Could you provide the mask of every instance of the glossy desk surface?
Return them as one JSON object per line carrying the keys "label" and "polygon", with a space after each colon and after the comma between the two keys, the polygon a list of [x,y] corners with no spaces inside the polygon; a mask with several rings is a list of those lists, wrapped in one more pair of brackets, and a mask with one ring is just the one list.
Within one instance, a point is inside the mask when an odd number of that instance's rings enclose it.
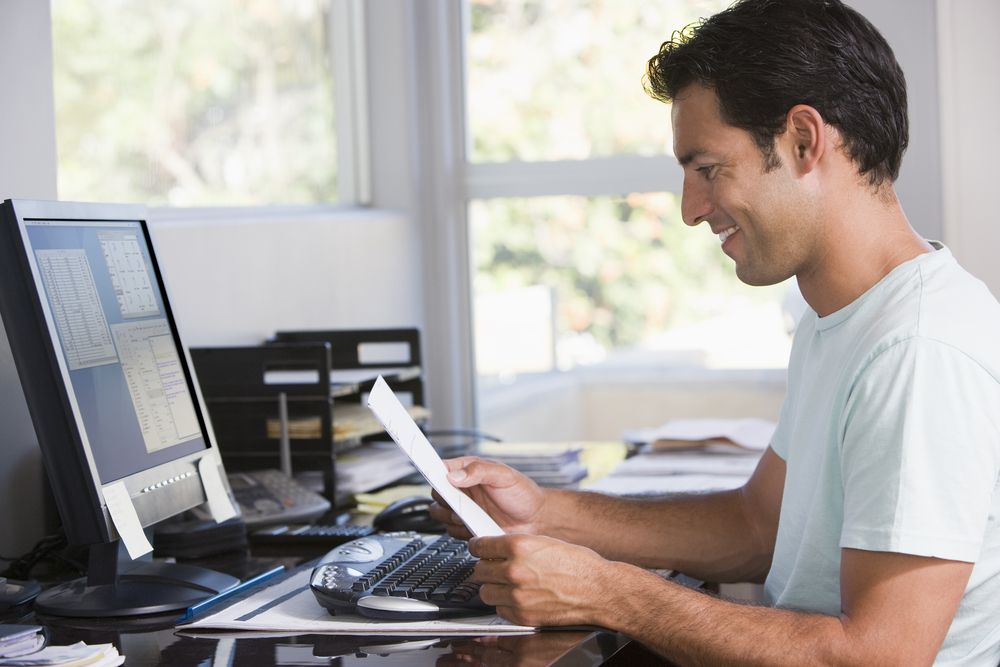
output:
{"label": "glossy desk surface", "polygon": [[[187,667],[264,667],[272,665],[345,665],[358,663],[370,665],[484,665],[490,667],[524,666],[541,667],[556,665],[561,667],[644,664],[668,665],[617,633],[597,631],[546,631],[519,636],[439,637],[336,636],[309,634],[293,636],[203,633],[190,637],[174,628],[178,613],[122,619],[68,619],[40,616],[33,613],[29,604],[0,616],[0,622],[46,625],[53,645],[64,645],[82,641],[90,644],[113,643],[126,658],[126,667],[182,666]],[[292,556],[260,555],[256,549],[254,555],[244,551],[213,558],[187,562],[226,572],[245,580],[280,564],[289,569],[308,563],[315,553]]]}
{"label": "glossy desk surface", "polygon": [[359,663],[369,665],[485,665],[491,667],[509,666],[602,665],[625,645],[627,640],[617,634],[598,632],[543,632],[530,635],[514,636],[407,638],[378,636],[356,637],[320,635],[279,636],[207,636],[191,637],[177,634],[172,627],[140,630],[133,628],[75,628],[49,625],[53,643],[67,644],[82,640],[88,643],[114,643],[125,657],[127,667],[181,666],[216,667],[261,667],[273,665],[345,665]]}

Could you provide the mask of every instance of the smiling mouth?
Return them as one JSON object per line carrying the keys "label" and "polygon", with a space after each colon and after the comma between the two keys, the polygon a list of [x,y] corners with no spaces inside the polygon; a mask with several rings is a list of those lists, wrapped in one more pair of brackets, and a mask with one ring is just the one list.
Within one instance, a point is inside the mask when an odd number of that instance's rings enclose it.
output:
{"label": "smiling mouth", "polygon": [[724,243],[730,236],[740,229],[739,226],[735,226],[728,228],[719,233],[720,243]]}

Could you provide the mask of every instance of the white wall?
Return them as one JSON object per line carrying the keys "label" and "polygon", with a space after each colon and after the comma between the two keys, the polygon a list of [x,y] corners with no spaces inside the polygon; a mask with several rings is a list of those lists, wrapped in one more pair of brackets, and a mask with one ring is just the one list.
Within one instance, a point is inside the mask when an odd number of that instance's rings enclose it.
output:
{"label": "white wall", "polygon": [[[56,159],[51,37],[49,3],[36,0],[3,0],[0,4],[0,88],[4,93],[0,109],[0,200],[12,198],[56,199]],[[44,533],[41,458],[12,358],[5,331],[0,330],[0,554],[10,556],[25,553]]]}
{"label": "white wall", "polygon": [[189,346],[257,345],[279,330],[355,328],[391,328],[420,326],[422,316],[418,233],[410,217],[398,212],[335,207],[315,209],[250,209],[222,219],[216,214],[194,211],[154,211],[153,232],[164,277],[169,287],[177,321]]}
{"label": "white wall", "polygon": [[944,239],[965,268],[985,282],[995,296],[1000,298],[1000,216],[997,211],[995,194],[1000,182],[1000,168],[997,157],[1000,153],[1000,125],[996,120],[1000,106],[1000,40],[996,37],[1000,29],[1000,3],[995,0],[938,0],[938,34],[941,54],[940,63],[945,230]]}
{"label": "white wall", "polygon": [[882,33],[893,50],[906,76],[910,127],[910,141],[896,186],[896,190],[906,215],[915,229],[926,238],[943,240],[941,174],[941,137],[939,108],[938,57],[936,30],[936,0],[846,0],[849,4],[869,19]]}

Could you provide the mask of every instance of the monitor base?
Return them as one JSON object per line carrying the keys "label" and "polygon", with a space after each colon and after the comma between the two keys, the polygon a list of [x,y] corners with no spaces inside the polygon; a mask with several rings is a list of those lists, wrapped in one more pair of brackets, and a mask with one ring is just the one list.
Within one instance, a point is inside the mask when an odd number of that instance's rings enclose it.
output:
{"label": "monitor base", "polygon": [[74,580],[45,591],[36,598],[34,605],[36,612],[56,616],[93,618],[100,617],[133,616],[185,610],[189,607],[236,586],[239,582],[237,578],[204,568],[176,563],[149,562],[142,564],[122,575],[116,583],[89,586],[87,578]]}

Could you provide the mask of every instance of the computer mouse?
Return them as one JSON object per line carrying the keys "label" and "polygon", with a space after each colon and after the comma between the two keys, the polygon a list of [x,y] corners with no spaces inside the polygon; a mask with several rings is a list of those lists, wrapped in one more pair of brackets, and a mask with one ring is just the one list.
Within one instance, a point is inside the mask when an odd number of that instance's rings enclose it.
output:
{"label": "computer mouse", "polygon": [[425,533],[444,533],[446,529],[445,524],[432,518],[429,513],[429,507],[434,502],[431,498],[422,496],[412,496],[392,503],[379,513],[374,519],[372,524],[377,530],[385,532],[406,531],[413,531]]}

